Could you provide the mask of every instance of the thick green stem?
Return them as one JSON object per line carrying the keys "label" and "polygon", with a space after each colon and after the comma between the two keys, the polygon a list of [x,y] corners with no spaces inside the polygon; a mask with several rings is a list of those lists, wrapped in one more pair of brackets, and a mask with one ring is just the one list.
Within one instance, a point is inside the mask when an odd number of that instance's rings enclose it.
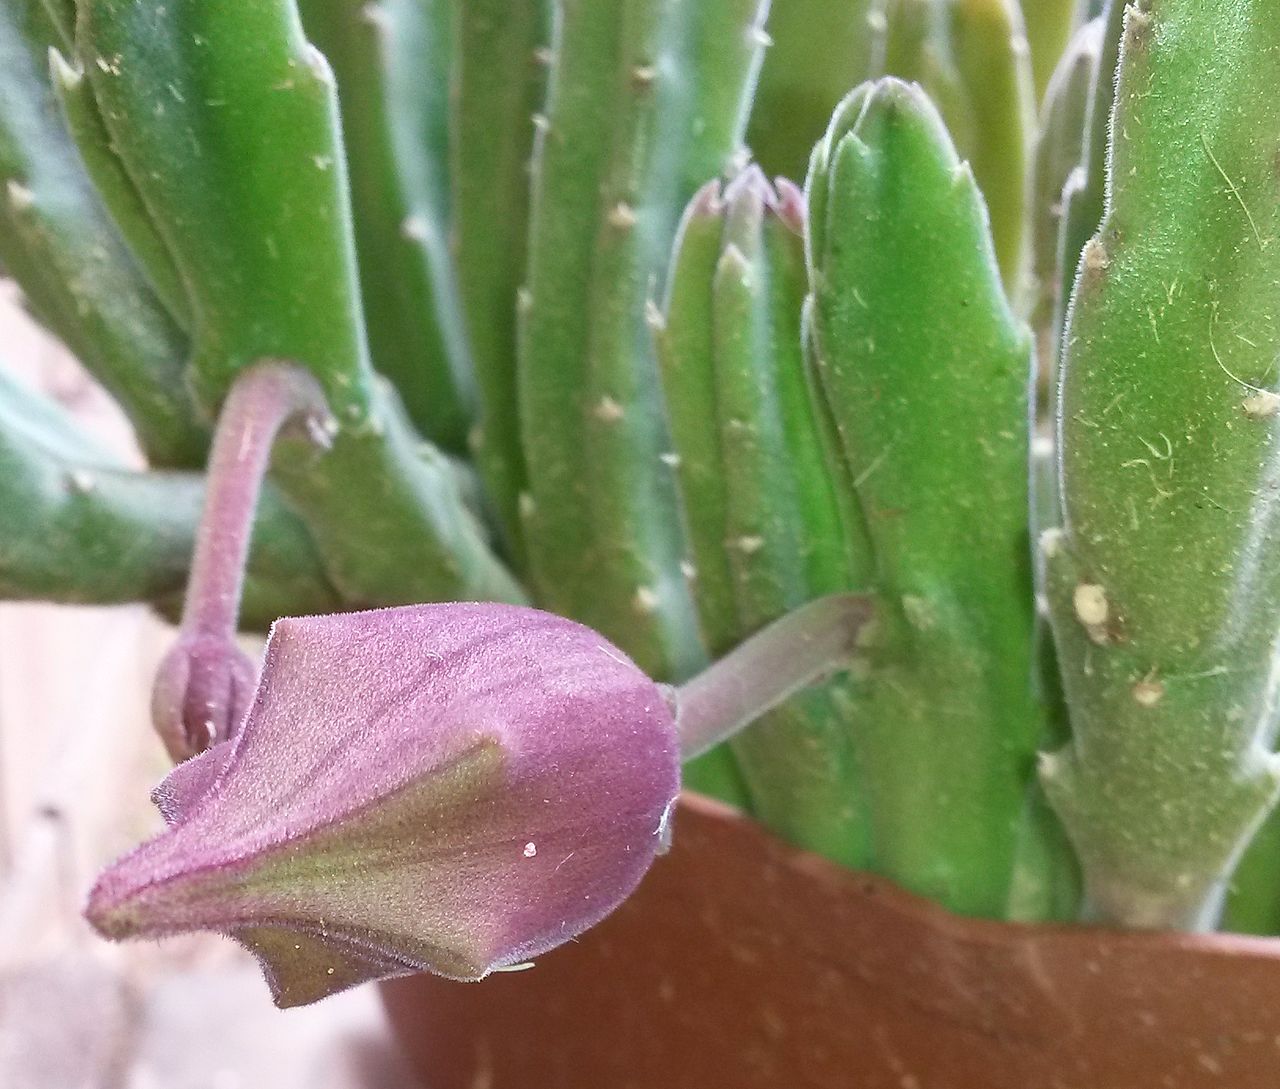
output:
{"label": "thick green stem", "polygon": [[[471,346],[479,400],[479,421],[473,437],[475,459],[496,507],[506,543],[518,570],[524,569],[524,553],[519,513],[520,495],[528,486],[520,430],[517,382],[517,294],[525,274],[529,220],[530,168],[536,115],[543,108],[550,60],[551,0],[467,0],[457,6],[458,42],[452,88],[450,147],[457,274]],[[493,78],[501,70],[506,78]]]}
{"label": "thick green stem", "polygon": [[[170,615],[176,611],[186,585],[205,488],[204,476],[188,472],[136,472],[88,440],[65,411],[0,374],[0,510],[11,513],[0,526],[0,596],[13,600],[41,599],[92,604],[148,602]],[[340,603],[324,574],[305,528],[269,487],[259,507],[247,572],[242,617],[245,627],[262,632],[279,615],[333,611]]]}
{"label": "thick green stem", "polygon": [[1269,0],[1147,0],[1126,10],[1105,171],[1105,218],[1083,251],[1063,342],[1058,453],[1065,522],[1043,534],[1049,602],[1071,716],[1072,742],[1044,762],[1041,776],[1082,860],[1093,915],[1126,925],[1200,928],[1213,923],[1227,878],[1280,790],[1280,766],[1271,751],[1277,727],[1276,649],[1280,610],[1280,555],[1272,545],[1280,517],[1276,486],[1280,439],[1274,369],[1280,346],[1276,285],[1280,280],[1280,182],[1271,133],[1280,130],[1280,102],[1274,93],[1280,55],[1280,23]]}
{"label": "thick green stem", "polygon": [[625,4],[561,0],[547,113],[537,139],[528,282],[523,295],[520,366],[521,423],[530,484],[525,523],[529,557],[541,600],[555,611],[583,620],[613,639],[655,676],[675,677],[691,673],[702,661],[690,603],[679,568],[682,550],[674,486],[662,457],[669,449],[646,310],[660,286],[682,207],[699,184],[725,170],[739,151],[760,45],[752,36],[762,15],[760,0],[646,0]]}
{"label": "thick green stem", "polygon": [[152,287],[175,321],[186,331],[190,329],[190,307],[180,275],[132,180],[113,148],[91,86],[82,69],[69,63],[57,49],[51,49],[49,54],[52,83],[68,129],[94,186]]}
{"label": "thick green stem", "polygon": [[1043,720],[1033,683],[1032,597],[1027,529],[1027,425],[1032,343],[1002,291],[984,207],[968,165],[960,161],[937,111],[919,88],[888,78],[860,89],[842,105],[814,156],[809,176],[810,335],[815,382],[832,428],[833,477],[843,495],[851,570],[866,572],[880,610],[866,650],[869,667],[858,690],[856,735],[872,823],[873,868],[966,914],[1004,915]]}
{"label": "thick green stem", "polygon": [[[682,221],[657,340],[690,562],[687,571],[704,639],[712,655],[722,654],[788,611],[825,594],[859,589],[858,576],[849,569],[839,510],[810,393],[801,340],[801,308],[808,286],[803,254],[804,200],[790,182],[770,183],[752,166],[723,188],[713,181],[695,196]],[[753,815],[787,840],[855,867],[867,862],[868,828],[850,718],[852,680],[843,676],[796,697],[732,739],[732,749],[749,790]]]}
{"label": "thick green stem", "polygon": [[377,380],[367,348],[334,81],[324,57],[305,40],[293,0],[273,0],[232,7],[195,0],[86,0],[79,9],[78,44],[112,138],[188,285],[196,333],[194,357],[201,393],[207,404],[218,405],[239,371],[264,358],[286,358],[314,373],[338,422],[331,452],[318,464],[307,446],[282,442],[273,475],[311,529],[333,581],[350,603],[385,604],[453,598],[522,599],[522,591],[490,551],[482,529],[459,492],[455,473],[436,450],[423,444],[401,413],[394,394]]}
{"label": "thick green stem", "polygon": [[191,467],[202,463],[209,438],[187,384],[189,344],[131,255],[97,192],[65,127],[49,82],[48,51],[58,37],[37,0],[13,0],[0,6],[0,259],[18,281],[36,316],[59,336],[125,409],[153,465]]}
{"label": "thick green stem", "polygon": [[303,0],[299,3],[307,36],[325,54],[336,76],[351,190],[353,222],[364,310],[374,366],[395,384],[411,420],[425,436],[451,452],[463,452],[472,415],[473,381],[448,244],[451,205],[448,178],[449,108],[448,97],[457,0]]}

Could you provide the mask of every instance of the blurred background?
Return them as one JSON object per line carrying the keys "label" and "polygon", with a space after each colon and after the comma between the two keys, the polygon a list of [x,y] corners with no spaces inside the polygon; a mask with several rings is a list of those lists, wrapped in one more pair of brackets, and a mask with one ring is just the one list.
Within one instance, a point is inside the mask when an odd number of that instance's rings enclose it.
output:
{"label": "blurred background", "polygon": [[[170,637],[170,629],[141,606],[94,608],[0,603],[0,1086],[13,1089],[396,1089],[412,1084],[386,1034],[376,991],[365,987],[300,1010],[276,1011],[253,960],[228,940],[201,936],[154,944],[108,945],[80,919],[80,905],[98,867],[163,825],[148,799],[149,788],[167,771],[167,760],[149,725],[147,706],[151,674]],[[28,320],[9,281],[0,280],[0,366],[69,407],[94,436],[138,460],[128,426],[114,406],[66,353]],[[22,518],[22,510],[0,510],[2,518]]]}

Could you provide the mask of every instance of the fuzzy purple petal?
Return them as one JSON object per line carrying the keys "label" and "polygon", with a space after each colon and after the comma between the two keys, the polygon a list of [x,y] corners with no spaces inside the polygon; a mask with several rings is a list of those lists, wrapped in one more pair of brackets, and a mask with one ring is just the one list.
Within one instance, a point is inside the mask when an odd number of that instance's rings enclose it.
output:
{"label": "fuzzy purple petal", "polygon": [[197,801],[211,789],[227,766],[231,755],[232,743],[226,740],[180,763],[152,790],[151,799],[161,813],[167,825],[177,824],[194,808]]}

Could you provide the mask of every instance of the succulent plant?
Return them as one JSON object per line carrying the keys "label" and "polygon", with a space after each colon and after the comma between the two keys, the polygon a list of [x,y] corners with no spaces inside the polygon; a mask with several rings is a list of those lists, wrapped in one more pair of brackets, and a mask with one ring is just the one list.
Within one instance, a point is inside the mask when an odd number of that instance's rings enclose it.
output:
{"label": "succulent plant", "polygon": [[[819,423],[809,396],[800,332],[806,278],[803,253],[804,195],[783,180],[775,191],[758,169],[748,168],[723,190],[717,180],[696,193],[681,224],[662,314],[652,314],[688,547],[685,570],[696,604],[702,637],[713,655],[726,653],[756,630],[817,596],[850,590],[858,584],[844,548],[836,491],[826,470]],[[756,813],[797,843],[854,866],[867,862],[869,828],[850,718],[852,694],[847,683],[836,683],[802,694],[732,741],[733,752]]]}
{"label": "succulent plant", "polygon": [[[580,933],[631,891],[657,853],[678,782],[732,801],[788,840],[977,916],[1201,928],[1220,922],[1280,932],[1280,861],[1272,671],[1280,619],[1273,550],[1278,179],[1274,142],[1280,23],[1269,0],[789,0],[374,0],[0,0],[0,258],[31,312],[116,399],[134,426],[147,467],[130,467],[92,445],[56,405],[0,380],[0,592],[11,598],[148,603],[182,624],[155,686],[155,723],[179,766],[157,796],[173,827],[102,877],[90,915],[110,935],[226,927],[260,955],[282,1003],[304,1002],[365,978],[422,967],[472,979]],[[261,679],[233,636],[275,623]],[[359,866],[396,910],[382,914],[347,886]],[[533,819],[526,796],[552,781],[563,808]],[[407,923],[428,884],[451,890],[429,918]],[[459,855],[484,836],[494,853],[468,871]],[[261,806],[313,766],[293,804]],[[560,912],[568,888],[592,889],[588,907]],[[557,877],[546,870],[559,849],[583,853]],[[588,812],[617,835],[581,833]]]}
{"label": "succulent plant", "polygon": [[[1043,764],[1044,780],[1082,858],[1091,909],[1104,917],[1174,927],[1214,921],[1234,862],[1280,793],[1280,768],[1271,750],[1277,724],[1273,693],[1277,555],[1273,549],[1277,396],[1267,385],[1280,347],[1274,303],[1278,185],[1274,153],[1257,135],[1274,127],[1277,109],[1267,87],[1280,60],[1280,28],[1263,6],[1165,1],[1125,11],[1111,129],[1102,224],[1083,249],[1063,341],[1057,443],[1063,524],[1042,533],[1047,590],[1071,716],[1072,740]],[[1204,60],[1204,41],[1215,41],[1212,65]]]}
{"label": "succulent plant", "polygon": [[789,612],[682,687],[659,686],[596,631],[548,612],[490,602],[423,605],[276,621],[270,629],[261,677],[234,639],[254,515],[274,441],[289,420],[302,421],[327,455],[335,426],[318,383],[305,368],[268,359],[236,378],[219,417],[209,464],[209,483],[178,638],[158,668],[152,702],[154,726],[178,765],[152,796],[171,828],[105,871],[90,894],[87,917],[107,937],[163,936],[201,928],[230,933],[257,956],[278,1004],[306,1003],[366,981],[422,970],[473,981],[569,940],[613,909],[667,846],[682,760],[704,752],[824,673],[849,667],[872,603],[855,595],[829,594]]}

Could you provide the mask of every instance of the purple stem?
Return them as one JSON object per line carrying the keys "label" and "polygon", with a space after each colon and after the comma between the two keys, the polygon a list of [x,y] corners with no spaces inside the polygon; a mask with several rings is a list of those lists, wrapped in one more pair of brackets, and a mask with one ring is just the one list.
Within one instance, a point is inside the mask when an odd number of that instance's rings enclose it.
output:
{"label": "purple stem", "polygon": [[257,678],[257,665],[236,646],[235,637],[255,511],[274,442],[284,422],[299,414],[307,419],[313,439],[328,446],[327,409],[321,387],[303,367],[279,361],[264,361],[243,372],[234,383],[219,416],[207,473],[208,482],[178,638],[158,667],[152,693],[153,725],[174,761],[182,761],[233,736],[249,705]]}
{"label": "purple stem", "polygon": [[282,426],[294,416],[305,416],[313,439],[325,446],[329,445],[324,426],[329,416],[324,394],[315,378],[301,366],[281,361],[265,361],[244,371],[233,385],[219,416],[208,467],[208,485],[182,615],[181,628],[184,633],[233,638],[236,631],[254,516],[274,443]]}
{"label": "purple stem", "polygon": [[856,654],[860,636],[875,614],[872,599],[864,595],[836,594],[820,598],[798,608],[763,629],[673,692],[682,759],[690,760],[728,738],[805,687],[828,674],[848,667]]}

